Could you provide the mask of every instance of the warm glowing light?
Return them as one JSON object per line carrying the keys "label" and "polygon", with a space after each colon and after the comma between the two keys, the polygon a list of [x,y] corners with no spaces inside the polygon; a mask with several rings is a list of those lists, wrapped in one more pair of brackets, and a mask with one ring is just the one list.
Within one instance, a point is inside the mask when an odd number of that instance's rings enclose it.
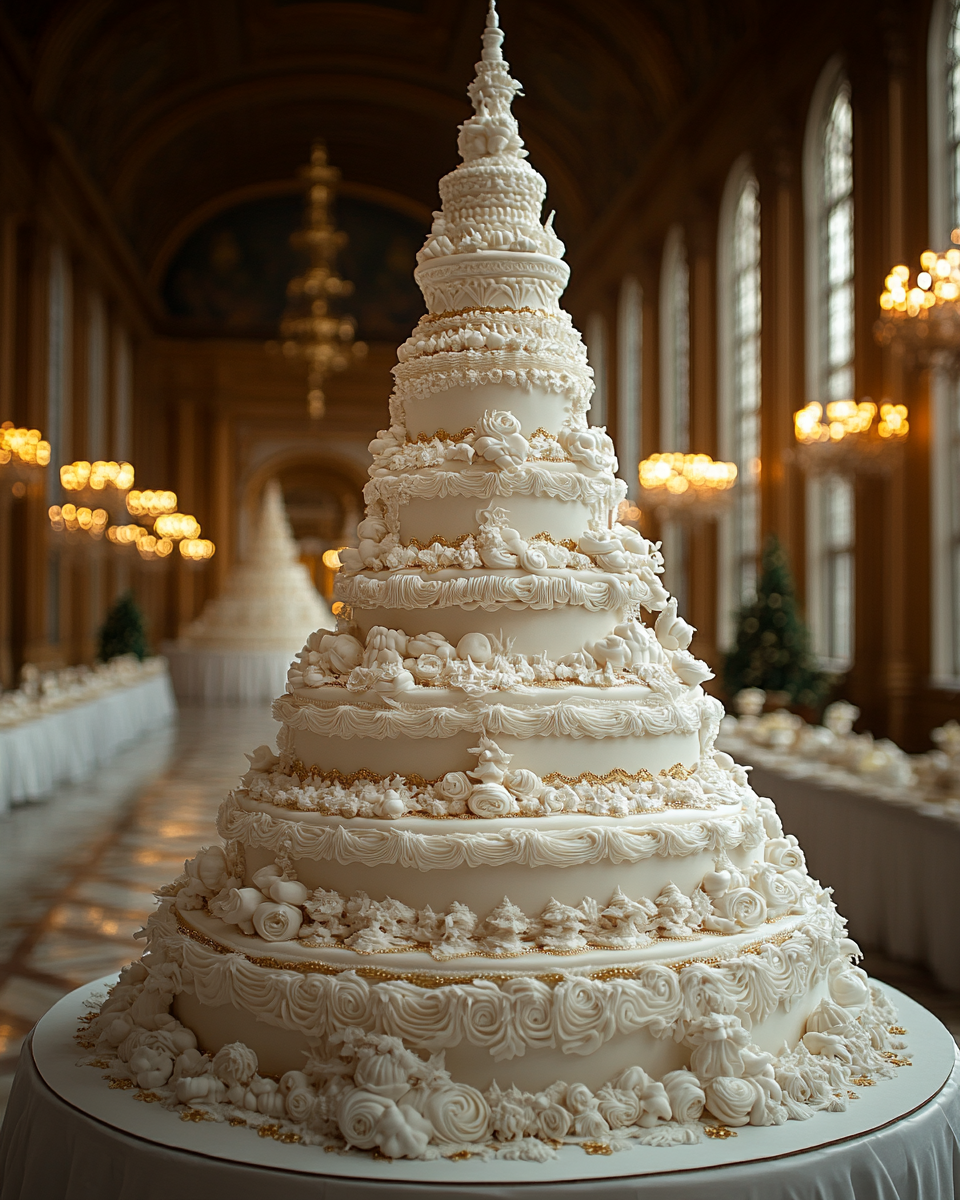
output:
{"label": "warm glowing light", "polygon": [[331,611],[334,616],[338,616],[344,612],[345,606],[343,601],[335,601],[331,606]]}
{"label": "warm glowing light", "polygon": [[880,415],[881,419],[878,426],[878,433],[882,438],[891,439],[905,437],[909,431],[908,410],[906,406],[902,404],[895,405],[888,403],[883,403],[880,409]]}
{"label": "warm glowing light", "polygon": [[322,561],[325,566],[334,571],[339,570],[341,563],[339,555],[342,550],[347,547],[341,547],[337,549],[329,549],[322,554]]}
{"label": "warm glowing light", "polygon": [[212,558],[215,552],[215,545],[210,539],[196,538],[190,538],[181,541],[179,546],[182,557],[188,561],[199,562]]}
{"label": "warm glowing light", "polygon": [[126,506],[129,513],[134,516],[156,518],[160,516],[176,512],[178,503],[177,493],[170,491],[159,491],[147,490],[143,491],[131,490],[126,497]]}
{"label": "warm glowing light", "polygon": [[628,500],[622,500],[618,507],[618,519],[621,521],[631,521],[636,522],[640,520],[642,515],[641,510],[634,504]]}
{"label": "warm glowing light", "polygon": [[202,528],[194,516],[175,512],[173,513],[159,516],[154,523],[154,530],[158,536],[176,540],[185,539],[198,539]]}
{"label": "warm glowing light", "polygon": [[11,421],[5,421],[0,426],[0,465],[6,465],[12,462],[18,465],[35,466],[47,466],[50,460],[50,444],[41,438],[40,430],[15,427]]}
{"label": "warm glowing light", "polygon": [[877,407],[870,399],[858,402],[853,400],[832,401],[827,404],[825,414],[822,406],[814,401],[794,413],[795,438],[799,443],[808,445],[830,441],[839,442],[848,435],[868,433],[877,414]]}
{"label": "warm glowing light", "polygon": [[734,486],[738,472],[737,466],[731,462],[714,461],[708,454],[663,453],[652,455],[639,464],[639,481],[642,487],[648,490],[664,489],[672,495],[682,496],[692,489],[699,494],[726,490]]}
{"label": "warm glowing light", "polygon": [[108,513],[103,509],[99,508],[92,510],[87,507],[77,507],[69,502],[63,506],[53,505],[47,510],[52,529],[56,532],[84,532],[96,539],[101,538],[106,530],[109,518]]}
{"label": "warm glowing light", "polygon": [[131,488],[134,481],[134,469],[130,463],[98,460],[93,462],[77,461],[60,467],[60,483],[67,491],[80,491],[87,487],[97,491],[112,488],[118,491],[126,491]]}

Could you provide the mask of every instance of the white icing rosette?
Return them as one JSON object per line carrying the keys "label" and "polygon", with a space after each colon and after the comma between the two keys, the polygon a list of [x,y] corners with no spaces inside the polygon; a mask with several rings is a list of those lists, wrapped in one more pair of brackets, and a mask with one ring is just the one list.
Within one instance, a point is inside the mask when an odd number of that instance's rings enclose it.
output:
{"label": "white icing rosette", "polygon": [[289,904],[267,901],[258,906],[252,917],[253,925],[260,937],[269,942],[275,942],[296,939],[303,921],[303,916],[299,909]]}
{"label": "white icing rosette", "polygon": [[778,872],[772,864],[766,863],[758,868],[752,881],[752,886],[765,900],[769,916],[774,917],[786,914],[797,908],[800,898],[799,889],[791,879]]}
{"label": "white icing rosette", "polygon": [[321,653],[323,662],[334,674],[347,674],[354,668],[360,665],[364,656],[364,647],[356,638],[347,634],[331,635],[324,636],[321,640]]}
{"label": "white icing rosette", "polygon": [[579,1138],[589,1139],[602,1138],[611,1132],[610,1127],[598,1109],[592,1109],[581,1113],[574,1118],[574,1132]]}
{"label": "white icing rosette", "polygon": [[713,1115],[730,1127],[734,1128],[761,1122],[750,1120],[755,1115],[760,1116],[765,1106],[766,1094],[757,1081],[749,1077],[720,1076],[705,1085],[706,1106]]}
{"label": "white icing rosette", "polygon": [[257,888],[245,887],[226,889],[222,891],[209,902],[209,910],[213,916],[217,917],[226,923],[249,927],[248,931],[252,932],[252,918],[258,907],[266,901],[266,896]]}
{"label": "white icing rosette", "polygon": [[467,802],[474,786],[464,771],[453,771],[446,774],[434,787],[443,800]]}
{"label": "white icing rosette", "polygon": [[550,1102],[536,1112],[536,1133],[546,1139],[561,1140],[567,1136],[573,1123],[574,1117],[563,1107],[558,1103]]}
{"label": "white icing rosette", "polygon": [[477,422],[474,446],[476,453],[504,469],[508,469],[521,466],[527,459],[529,452],[529,444],[520,431],[520,422],[512,412],[497,410],[487,410]]}
{"label": "white icing rosette", "polygon": [[341,1133],[348,1145],[365,1150],[371,1150],[377,1147],[380,1121],[387,1109],[395,1106],[392,1100],[361,1089],[354,1089],[341,1097],[336,1118]]}
{"label": "white icing rosette", "polygon": [[749,1035],[737,1016],[713,1011],[706,1016],[690,1023],[686,1040],[693,1048],[691,1055],[691,1068],[701,1082],[723,1076],[738,1076],[744,1072],[743,1052],[749,1043]]}
{"label": "white icing rosette", "polygon": [[612,1129],[626,1128],[635,1124],[640,1116],[640,1100],[635,1092],[616,1088],[606,1083],[597,1094],[598,1111]]}
{"label": "white icing rosette", "polygon": [[547,788],[537,774],[529,769],[521,768],[514,770],[508,771],[504,778],[504,784],[512,793],[523,798],[539,798]]}
{"label": "white icing rosette", "polygon": [[604,1003],[604,985],[592,980],[575,977],[562,980],[556,987],[554,995],[554,1016],[557,1041],[568,1054],[587,1055],[593,1053],[617,1032],[616,1017],[611,1007]]}
{"label": "white icing rosette", "polygon": [[789,871],[794,870],[805,872],[806,867],[804,854],[793,835],[785,837],[768,839],[764,847],[764,859],[781,871]]}
{"label": "white icing rosette", "polygon": [[437,1141],[458,1144],[484,1141],[490,1134],[492,1123],[491,1110],[484,1096],[476,1089],[468,1085],[457,1083],[449,1083],[428,1091],[417,1099],[416,1107],[435,1129]]}
{"label": "white icing rosette", "polygon": [[767,919],[767,904],[763,897],[751,888],[742,887],[731,889],[713,902],[715,911],[723,918],[734,922],[743,929],[751,929],[760,926]]}
{"label": "white icing rosette", "polygon": [[513,1022],[518,1033],[525,1043],[533,1048],[539,1047],[553,1049],[557,1044],[553,1018],[553,989],[541,980],[530,977],[516,977],[505,982],[501,990],[511,998],[513,1009]]}
{"label": "white icing rosette", "polygon": [[424,653],[414,661],[411,670],[414,677],[420,684],[432,684],[438,680],[445,667],[445,662],[439,656],[429,653]]}
{"label": "white icing rosette", "polygon": [[380,986],[380,994],[384,1002],[381,1007],[383,1027],[388,1034],[404,1038],[408,1043],[430,1050],[438,1050],[444,1047],[454,1045],[462,1034],[461,1021],[463,1010],[450,988],[424,989],[403,981],[394,981]]}
{"label": "white icing rosette", "polygon": [[365,980],[351,973],[343,973],[336,977],[334,985],[325,991],[325,1006],[327,1014],[327,1028],[332,1031],[353,1027],[368,1028],[373,1024],[376,1007],[376,1002],[371,988]]}
{"label": "white icing rosette", "polygon": [[705,1103],[705,1094],[696,1076],[690,1070],[682,1069],[668,1073],[663,1077],[662,1082],[668,1098],[674,1120],[681,1124],[690,1124],[700,1119]]}
{"label": "white icing rosette", "polygon": [[613,443],[602,427],[591,427],[583,429],[566,429],[561,431],[558,439],[564,451],[569,458],[590,470],[599,471],[616,470],[616,460]]}
{"label": "white icing rosette", "polygon": [[309,1087],[297,1086],[286,1093],[284,1099],[286,1114],[293,1121],[297,1123],[305,1123],[309,1121],[317,1102],[317,1094]]}
{"label": "white icing rosette", "polygon": [[467,806],[474,815],[489,819],[508,816],[518,810],[517,802],[507,789],[500,784],[491,783],[474,785],[467,802]]}
{"label": "white icing rosette", "polygon": [[214,1075],[229,1087],[248,1084],[256,1073],[259,1065],[257,1056],[254,1051],[242,1043],[237,1042],[221,1047],[212,1060],[212,1068]]}

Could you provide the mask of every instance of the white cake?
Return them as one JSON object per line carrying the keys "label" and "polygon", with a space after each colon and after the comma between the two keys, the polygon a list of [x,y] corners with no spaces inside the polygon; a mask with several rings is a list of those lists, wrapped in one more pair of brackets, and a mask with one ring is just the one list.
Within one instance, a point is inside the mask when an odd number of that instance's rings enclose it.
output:
{"label": "white cake", "polygon": [[276,702],[278,754],[262,746],[218,817],[223,844],[202,850],[165,894],[146,931],[148,953],[128,970],[82,1038],[120,1079],[161,1099],[283,1139],[416,1158],[470,1154],[545,1159],[563,1142],[683,1144],[700,1140],[705,1123],[770,1125],[847,1105],[848,1089],[890,1074],[900,1043],[891,1041],[892,1009],[859,968],[828,893],[806,873],[802,852],[730,757],[713,750],[722,707],[701,689],[711,672],[688,651],[693,632],[662,586],[660,550],[615,517],[623,495],[610,438],[586,422],[592,377],[578,333],[557,303],[569,274],[550,223],[540,225],[545,183],[528,164],[510,107],[514,94],[492,5],[471,97],[476,114],[460,128],[461,166],[440,182],[442,205],[415,272],[430,311],[400,350],[389,427],[375,439],[358,551],[347,553],[336,591],[345,606],[336,630],[314,633],[290,671],[288,693]]}
{"label": "white cake", "polygon": [[308,631],[322,624],[333,624],[329,608],[314,587],[307,569],[297,558],[297,548],[288,523],[280,487],[275,479],[267,483],[254,537],[244,560],[233,567],[219,596],[207,604],[201,615],[182,632],[175,647],[222,651],[293,651]]}

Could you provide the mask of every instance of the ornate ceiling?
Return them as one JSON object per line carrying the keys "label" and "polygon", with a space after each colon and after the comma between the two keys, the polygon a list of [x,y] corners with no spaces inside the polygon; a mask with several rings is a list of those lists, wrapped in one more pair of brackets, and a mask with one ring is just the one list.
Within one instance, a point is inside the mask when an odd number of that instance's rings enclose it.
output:
{"label": "ornate ceiling", "polygon": [[[147,278],[157,285],[173,253],[205,219],[241,201],[288,190],[315,137],[323,136],[353,195],[386,203],[425,220],[436,203],[437,179],[456,164],[456,126],[469,112],[465,90],[478,54],[485,0],[91,0],[2,0],[7,40],[15,47],[39,115],[65,138],[113,213]],[[560,235],[574,248],[700,88],[753,29],[764,0],[516,0],[500,0],[506,55],[527,93],[515,106],[534,165],[547,177]]]}

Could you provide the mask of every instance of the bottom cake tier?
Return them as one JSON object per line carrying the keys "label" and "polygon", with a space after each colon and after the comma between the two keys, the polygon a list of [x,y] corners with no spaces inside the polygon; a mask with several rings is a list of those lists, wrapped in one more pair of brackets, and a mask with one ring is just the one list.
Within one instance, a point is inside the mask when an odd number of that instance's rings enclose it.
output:
{"label": "bottom cake tier", "polygon": [[416,953],[393,956],[390,967],[341,965],[334,950],[294,961],[248,954],[218,934],[224,925],[195,912],[180,915],[169,897],[147,925],[147,951],[122,977],[79,1036],[113,1080],[194,1120],[211,1119],[257,1127],[261,1135],[416,1159],[471,1153],[543,1160],[565,1141],[613,1147],[633,1141],[665,1145],[698,1142],[708,1119],[725,1126],[770,1125],[848,1106],[849,1086],[869,1086],[902,1062],[894,1010],[851,959],[857,953],[832,905],[767,923],[759,932],[698,938],[695,946],[667,939],[635,952],[591,952],[574,960],[538,953],[504,964],[467,960],[418,966]]}

